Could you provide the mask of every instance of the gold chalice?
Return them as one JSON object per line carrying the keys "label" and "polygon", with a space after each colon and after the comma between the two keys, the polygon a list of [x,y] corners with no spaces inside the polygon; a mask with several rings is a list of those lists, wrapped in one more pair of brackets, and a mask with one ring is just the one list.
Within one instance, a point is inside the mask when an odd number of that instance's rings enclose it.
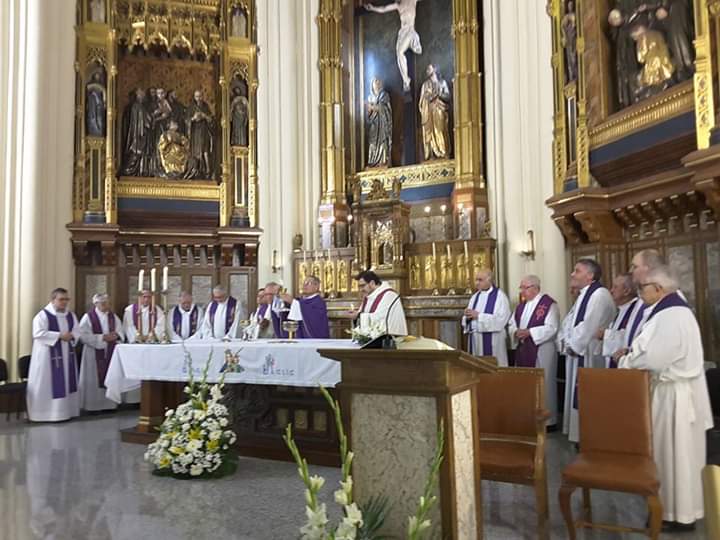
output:
{"label": "gold chalice", "polygon": [[287,332],[290,340],[295,340],[295,334],[299,327],[299,322],[291,320],[287,320],[282,323],[282,329]]}

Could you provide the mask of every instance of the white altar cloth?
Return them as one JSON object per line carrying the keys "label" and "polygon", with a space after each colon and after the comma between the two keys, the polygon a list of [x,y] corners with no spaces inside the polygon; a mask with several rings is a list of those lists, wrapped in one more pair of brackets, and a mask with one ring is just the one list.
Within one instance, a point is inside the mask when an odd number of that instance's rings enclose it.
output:
{"label": "white altar cloth", "polygon": [[215,382],[219,379],[226,364],[225,353],[228,349],[234,354],[239,353],[240,372],[225,372],[225,383],[232,383],[310,387],[334,387],[341,379],[341,363],[321,357],[317,349],[334,348],[359,348],[350,340],[303,339],[292,342],[271,339],[252,341],[188,341],[184,344],[121,344],[116,347],[111,360],[105,382],[107,397],[116,402],[121,403],[121,394],[139,388],[142,380],[183,382],[188,380],[188,366],[185,350],[189,353],[192,359],[193,376],[199,380],[212,351],[207,381]]}

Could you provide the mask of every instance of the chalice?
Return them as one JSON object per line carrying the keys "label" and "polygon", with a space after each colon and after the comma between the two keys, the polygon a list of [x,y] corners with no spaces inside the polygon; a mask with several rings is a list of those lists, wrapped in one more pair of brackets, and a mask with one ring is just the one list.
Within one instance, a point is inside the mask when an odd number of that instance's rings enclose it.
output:
{"label": "chalice", "polygon": [[287,332],[290,340],[295,340],[295,334],[298,329],[299,325],[298,321],[289,320],[282,322],[282,329]]}

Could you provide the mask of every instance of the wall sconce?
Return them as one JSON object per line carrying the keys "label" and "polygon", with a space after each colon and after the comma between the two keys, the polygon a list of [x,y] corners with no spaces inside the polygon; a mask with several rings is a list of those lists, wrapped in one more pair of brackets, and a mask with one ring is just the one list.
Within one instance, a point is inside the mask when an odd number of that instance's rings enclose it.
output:
{"label": "wall sconce", "polygon": [[277,255],[277,250],[273,250],[272,254],[271,267],[273,273],[278,273],[278,271],[283,267],[279,265],[278,266]]}
{"label": "wall sconce", "polygon": [[525,250],[521,251],[520,254],[534,261],[536,251],[535,246],[534,230],[527,230],[526,246]]}

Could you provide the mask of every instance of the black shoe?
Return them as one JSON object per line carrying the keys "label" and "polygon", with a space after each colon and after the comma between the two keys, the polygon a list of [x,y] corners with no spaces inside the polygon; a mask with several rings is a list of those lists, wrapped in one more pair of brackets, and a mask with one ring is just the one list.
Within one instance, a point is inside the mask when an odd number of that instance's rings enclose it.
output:
{"label": "black shoe", "polygon": [[689,523],[683,523],[671,521],[667,521],[663,520],[662,525],[662,532],[691,532],[695,530],[695,522]]}
{"label": "black shoe", "polygon": [[552,425],[546,426],[546,433],[553,433],[558,431],[558,427],[557,424]]}

